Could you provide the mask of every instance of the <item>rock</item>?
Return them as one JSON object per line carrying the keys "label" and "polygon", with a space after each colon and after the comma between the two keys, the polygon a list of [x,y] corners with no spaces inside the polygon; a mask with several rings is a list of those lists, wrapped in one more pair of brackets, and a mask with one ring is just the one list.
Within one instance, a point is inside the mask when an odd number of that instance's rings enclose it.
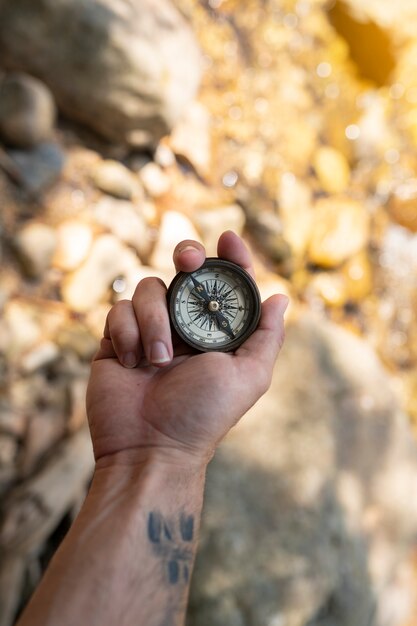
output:
{"label": "rock", "polygon": [[55,340],[60,349],[73,351],[82,360],[90,362],[98,347],[96,338],[92,336],[91,332],[87,329],[85,325],[77,321],[71,321],[62,326],[58,331]]}
{"label": "rock", "polygon": [[338,272],[320,272],[312,276],[306,290],[307,297],[310,302],[313,305],[312,299],[318,297],[327,305],[333,307],[342,307],[348,301],[349,297],[346,278]]}
{"label": "rock", "polygon": [[143,185],[147,193],[152,197],[157,198],[165,194],[170,190],[171,184],[170,179],[156,163],[150,162],[142,167],[139,174]]}
{"label": "rock", "polygon": [[310,234],[314,215],[312,205],[312,194],[308,185],[290,173],[286,173],[281,178],[277,196],[279,211],[279,215],[281,219],[283,231],[286,241],[290,244],[291,248],[295,255],[301,257],[305,252]]}
{"label": "rock", "polygon": [[32,77],[21,74],[9,74],[0,80],[0,134],[6,143],[19,148],[29,148],[45,141],[52,135],[55,119],[55,105],[52,95],[47,87],[40,81]]}
{"label": "rock", "polygon": [[246,219],[241,206],[237,204],[230,204],[205,210],[203,209],[198,210],[193,217],[194,223],[200,232],[206,249],[207,255],[212,256],[217,256],[217,243],[220,236],[224,231],[229,230],[233,231],[241,237]]}
{"label": "rock", "polygon": [[6,354],[10,360],[20,353],[30,349],[38,342],[42,340],[42,329],[41,324],[34,306],[16,299],[17,300],[9,300],[4,307],[3,316],[7,330],[7,341]]}
{"label": "rock", "polygon": [[175,128],[170,138],[170,144],[175,154],[186,159],[194,168],[200,176],[205,177],[210,173],[211,163],[211,156],[210,115],[205,106],[198,102],[193,102],[186,109],[185,114],[180,122]]}
{"label": "rock", "polygon": [[51,450],[56,443],[62,438],[65,432],[65,423],[62,415],[57,414],[52,410],[33,415],[29,421],[27,435],[24,450],[20,464],[20,471],[21,475],[26,476],[30,475],[36,468],[38,463],[47,452]]}
{"label": "rock", "polygon": [[225,624],[232,626],[271,626],[275,624],[303,626],[367,626],[371,623],[397,626],[408,618],[397,609],[406,607],[410,588],[393,588],[392,581],[407,564],[407,553],[414,544],[417,525],[417,505],[410,495],[415,484],[417,469],[417,451],[407,418],[400,413],[387,376],[370,347],[361,340],[333,325],[309,314],[287,329],[287,339],[274,373],[271,389],[230,433],[219,449],[208,469],[205,506],[189,605],[189,623],[198,626]]}
{"label": "rock", "polygon": [[346,280],[348,299],[354,302],[359,302],[371,293],[373,286],[373,272],[369,257],[366,252],[362,251],[350,259],[349,259],[343,267],[343,274]]}
{"label": "rock", "polygon": [[87,4],[82,0],[76,0],[70,3],[44,0],[34,3],[29,0],[21,0],[18,5],[12,0],[2,1],[2,12],[0,28],[0,56],[4,67],[27,71],[43,80],[53,92],[59,107],[69,118],[80,121],[112,141],[137,145],[149,145],[168,133],[179,118],[184,108],[194,97],[200,78],[200,56],[192,31],[177,9],[167,0],[138,0],[128,3],[111,0],[97,0]]}
{"label": "rock", "polygon": [[248,233],[259,251],[263,253],[267,259],[273,263],[281,273],[288,274],[291,270],[292,266],[291,259],[292,255],[291,248],[289,244],[284,237],[283,232],[282,222],[276,214],[267,212],[260,212],[255,218],[248,218],[247,224],[248,228]]}
{"label": "rock", "polygon": [[36,278],[40,278],[51,265],[57,242],[56,234],[54,229],[47,225],[39,222],[30,222],[21,229],[17,234],[15,238],[14,243],[17,253],[25,272],[29,277]]}
{"label": "rock", "polygon": [[146,221],[141,211],[132,203],[122,200],[118,200],[110,198],[102,198],[96,205],[93,211],[96,222],[107,228],[119,239],[125,243],[135,248],[140,257],[146,257],[150,250],[151,242]]}
{"label": "rock", "polygon": [[399,224],[413,232],[417,232],[417,213],[416,209],[417,197],[417,179],[412,179],[406,181],[397,187],[388,202],[388,208],[390,216]]}
{"label": "rock", "polygon": [[95,168],[92,174],[93,183],[103,192],[121,199],[129,200],[140,195],[141,190],[138,181],[124,165],[116,161],[111,160],[107,160],[99,163]]}
{"label": "rock", "polygon": [[39,195],[56,182],[60,175],[65,161],[64,153],[58,145],[50,143],[43,143],[32,149],[24,151],[20,150],[9,150],[8,153],[16,169],[19,184],[31,195]]}
{"label": "rock", "polygon": [[96,239],[92,246],[87,260],[74,272],[66,277],[62,286],[62,297],[69,307],[78,312],[86,312],[100,303],[105,297],[113,281],[138,265],[137,257],[130,251],[113,235],[102,235]]}
{"label": "rock", "polygon": [[339,198],[325,198],[318,201],[315,207],[314,220],[308,250],[308,255],[311,262],[322,267],[336,267],[362,249],[367,243],[369,236],[369,216],[365,207],[356,201],[341,197]]}
{"label": "rock", "polygon": [[92,228],[88,223],[74,219],[70,219],[60,223],[56,230],[57,240],[57,244],[53,260],[53,266],[64,271],[69,271],[78,267],[85,259],[90,249],[93,239],[93,233]]}
{"label": "rock", "polygon": [[335,194],[344,192],[348,186],[350,178],[350,169],[346,157],[339,151],[329,146],[321,146],[316,152],[314,156],[313,165],[322,188],[326,192],[330,194]]}
{"label": "rock", "polygon": [[42,343],[34,348],[22,357],[20,364],[22,371],[26,374],[32,373],[39,369],[49,365],[59,358],[59,349],[53,341],[42,342]]}
{"label": "rock", "polygon": [[159,236],[150,258],[150,265],[158,270],[173,270],[172,254],[175,247],[180,241],[187,239],[201,241],[200,237],[191,221],[184,215],[175,211],[166,211],[163,216],[159,231]]}

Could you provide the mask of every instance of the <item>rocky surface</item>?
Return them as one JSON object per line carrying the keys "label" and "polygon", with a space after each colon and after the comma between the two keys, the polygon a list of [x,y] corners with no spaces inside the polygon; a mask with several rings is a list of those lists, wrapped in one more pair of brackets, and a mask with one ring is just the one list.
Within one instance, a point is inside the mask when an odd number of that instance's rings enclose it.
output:
{"label": "rocky surface", "polygon": [[417,517],[417,506],[410,498],[417,476],[417,448],[409,430],[406,416],[400,412],[387,375],[366,343],[322,319],[304,315],[289,327],[285,346],[275,371],[270,391],[229,435],[218,451],[209,468],[203,523],[190,603],[189,623],[198,626],[225,624],[232,626],[268,626],[276,624],[366,626],[370,624],[399,624],[407,618],[412,597],[395,598],[395,581],[404,575],[403,555],[413,543]]}
{"label": "rocky surface", "polygon": [[69,3],[46,0],[34,3],[29,0],[3,1],[0,7],[0,53],[3,67],[29,72],[43,80],[52,91],[61,110],[69,117],[87,125],[113,141],[142,146],[152,144],[169,131],[181,115],[185,105],[194,97],[200,79],[200,62],[197,44],[187,23],[169,0],[136,0],[128,3],[111,0],[97,0],[87,5],[81,0]]}

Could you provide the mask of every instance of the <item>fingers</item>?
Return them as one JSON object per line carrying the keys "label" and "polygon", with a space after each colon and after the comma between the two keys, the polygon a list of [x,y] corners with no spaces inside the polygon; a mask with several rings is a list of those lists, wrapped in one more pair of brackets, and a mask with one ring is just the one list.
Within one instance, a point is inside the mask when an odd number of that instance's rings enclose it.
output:
{"label": "fingers", "polygon": [[117,357],[120,362],[126,367],[131,368],[136,366],[140,357],[140,340],[139,329],[132,302],[127,300],[122,300],[112,307],[108,314],[104,331],[104,336],[101,342],[99,350],[94,360]]}
{"label": "fingers", "polygon": [[173,350],[169,317],[166,299],[166,294],[167,290],[165,285],[159,278],[146,278],[139,282],[133,297],[133,307],[137,322],[140,329],[141,341],[145,355],[149,363],[159,367],[169,364],[173,357]]}
{"label": "fingers", "polygon": [[244,269],[255,279],[255,274],[250,254],[248,250],[240,237],[230,230],[223,233],[220,237],[218,243],[218,256],[223,259],[230,261],[240,266]]}
{"label": "fingers", "polygon": [[249,338],[236,352],[240,366],[243,370],[252,380],[256,376],[260,388],[264,393],[269,387],[272,375],[273,367],[284,340],[284,314],[289,302],[288,296],[283,295],[277,295],[271,297],[263,303],[261,320],[257,329]]}

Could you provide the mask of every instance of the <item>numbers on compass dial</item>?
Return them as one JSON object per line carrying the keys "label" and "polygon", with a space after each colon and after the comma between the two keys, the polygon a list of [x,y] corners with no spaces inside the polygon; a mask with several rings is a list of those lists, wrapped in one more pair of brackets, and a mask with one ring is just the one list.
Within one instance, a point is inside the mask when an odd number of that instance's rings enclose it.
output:
{"label": "numbers on compass dial", "polygon": [[252,278],[240,267],[232,263],[217,259],[207,259],[205,264],[193,273],[179,273],[171,284],[168,294],[171,320],[178,333],[187,343],[202,351],[218,350],[223,351],[234,350],[253,332],[259,320],[260,312],[260,298],[258,290]]}

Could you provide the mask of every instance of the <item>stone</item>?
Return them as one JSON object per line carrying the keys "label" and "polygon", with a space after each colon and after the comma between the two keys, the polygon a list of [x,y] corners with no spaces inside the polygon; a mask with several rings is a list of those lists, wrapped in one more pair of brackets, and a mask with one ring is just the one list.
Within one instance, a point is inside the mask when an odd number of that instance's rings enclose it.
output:
{"label": "stone", "polygon": [[292,253],[290,245],[284,236],[282,222],[276,213],[266,212],[259,212],[259,214],[248,219],[248,234],[258,250],[266,257],[267,261],[272,262],[277,269],[285,275],[289,272],[292,266]]}
{"label": "stone", "polygon": [[0,135],[6,143],[19,148],[30,148],[49,139],[52,134],[54,125],[56,112],[53,97],[48,88],[40,81],[33,77],[21,74],[6,74],[0,81]]}
{"label": "stone", "polygon": [[57,144],[49,143],[43,143],[38,145],[30,150],[8,150],[8,154],[11,159],[16,170],[16,174],[17,180],[20,186],[31,195],[35,196],[41,194],[54,184],[59,178],[63,168],[65,160],[65,156],[62,150]]}
{"label": "stone", "polygon": [[159,166],[155,162],[150,162],[142,167],[139,173],[140,179],[146,191],[151,197],[156,198],[164,195],[170,190],[171,182],[169,178]]}
{"label": "stone", "polygon": [[346,280],[348,299],[354,302],[359,302],[369,295],[371,293],[373,286],[373,272],[370,260],[368,255],[365,251],[361,251],[346,262],[343,267],[343,274]]}
{"label": "stone", "polygon": [[35,347],[30,351],[22,356],[20,363],[21,370],[26,374],[30,374],[49,365],[58,359],[60,354],[58,346],[53,341],[46,341],[48,342],[43,342],[39,345]]}
{"label": "stone", "polygon": [[52,410],[32,415],[28,423],[28,431],[19,469],[21,475],[26,476],[30,475],[36,468],[42,457],[50,451],[64,435],[65,431],[65,423],[62,415],[57,414],[54,410]]}
{"label": "stone", "polygon": [[309,239],[313,221],[314,214],[312,204],[312,192],[308,185],[290,173],[286,173],[281,178],[277,195],[277,199],[279,210],[279,214],[285,239],[289,243],[294,254],[299,257],[304,255]]}
{"label": "stone", "polygon": [[188,619],[193,626],[225,624],[229,626],[271,626],[277,624],[303,626],[367,626],[371,623],[393,626],[406,622],[405,610],[413,590],[405,585],[392,585],[392,581],[409,566],[408,555],[414,545],[417,525],[417,504],[411,496],[417,473],[417,450],[407,418],[400,412],[387,375],[372,349],[363,340],[310,313],[301,317],[287,328],[287,339],[275,369],[270,390],[229,434],[218,450],[208,469],[205,500],[199,546],[192,582]]}
{"label": "stone", "polygon": [[75,219],[69,219],[60,223],[56,229],[57,243],[53,259],[53,266],[64,271],[68,271],[76,269],[86,258],[92,244],[93,238],[93,231],[91,225],[86,222]]}
{"label": "stone", "polygon": [[417,213],[416,209],[417,197],[417,179],[411,179],[397,186],[397,187],[389,199],[388,205],[388,210],[390,215],[393,220],[402,226],[413,232],[417,232]]}
{"label": "stone", "polygon": [[211,209],[201,209],[193,214],[193,222],[201,234],[206,250],[208,256],[217,256],[217,243],[220,236],[225,230],[231,230],[241,237],[246,222],[245,215],[241,206],[237,204],[230,204],[228,205],[214,207]]}
{"label": "stone", "polygon": [[50,268],[57,243],[57,238],[55,230],[51,227],[45,224],[38,222],[28,222],[17,234],[14,241],[14,245],[20,261],[26,274],[32,278],[40,278]]}
{"label": "stone", "polygon": [[336,267],[361,250],[367,244],[369,237],[369,215],[365,207],[357,201],[342,197],[320,199],[315,206],[314,219],[308,249],[308,257],[311,262],[319,266],[329,268]]}
{"label": "stone", "polygon": [[339,151],[329,146],[323,146],[318,148],[314,156],[313,165],[322,188],[326,192],[330,194],[336,194],[344,192],[349,185],[350,177],[350,171],[349,164],[345,156]]}
{"label": "stone", "polygon": [[44,0],[34,3],[29,0],[22,0],[17,4],[12,0],[3,0],[0,28],[0,55],[3,67],[26,71],[44,81],[52,91],[59,107],[65,115],[86,125],[113,142],[141,145],[151,145],[169,132],[180,117],[185,106],[193,99],[200,80],[200,53],[190,27],[180,13],[169,0],[138,0],[129,3],[111,0],[60,2]]}
{"label": "stone", "polygon": [[138,206],[126,201],[110,198],[102,198],[95,206],[93,210],[95,221],[109,230],[119,239],[125,243],[131,246],[136,250],[140,257],[146,257],[150,250],[151,243],[148,226],[142,212]]}
{"label": "stone", "polygon": [[92,173],[92,178],[95,185],[103,192],[121,199],[129,200],[140,195],[141,188],[139,182],[127,168],[119,162],[111,160],[106,160],[98,163]]}
{"label": "stone", "polygon": [[200,176],[205,177],[210,173],[211,163],[211,139],[210,132],[211,120],[209,112],[205,106],[198,102],[193,102],[188,106],[182,119],[176,126],[173,131],[170,138],[170,145],[175,154],[183,158],[191,164]]}
{"label": "stone", "polygon": [[94,242],[87,259],[80,267],[66,277],[62,285],[62,298],[72,310],[82,313],[87,312],[104,300],[114,280],[137,266],[139,262],[135,254],[129,250],[114,235],[107,234],[99,236]]}
{"label": "stone", "polygon": [[184,215],[176,211],[166,211],[163,215],[159,230],[159,235],[154,248],[151,253],[149,265],[158,270],[173,270],[173,265],[172,256],[175,246],[180,242],[187,239],[199,241],[201,242],[201,238],[190,219]]}

